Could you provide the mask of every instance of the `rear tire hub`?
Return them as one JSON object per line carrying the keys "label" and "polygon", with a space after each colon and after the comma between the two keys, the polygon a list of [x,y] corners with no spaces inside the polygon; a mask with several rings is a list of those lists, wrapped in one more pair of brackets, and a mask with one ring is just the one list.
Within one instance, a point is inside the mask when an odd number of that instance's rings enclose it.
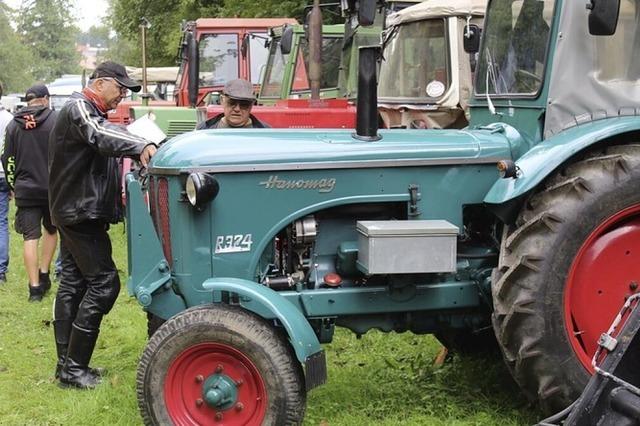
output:
{"label": "rear tire hub", "polygon": [[590,234],[580,248],[573,262],[567,278],[564,306],[565,323],[572,347],[583,366],[592,373],[591,360],[596,350],[598,337],[606,331],[627,298],[638,291],[640,273],[640,205],[635,205],[621,211],[607,219]]}

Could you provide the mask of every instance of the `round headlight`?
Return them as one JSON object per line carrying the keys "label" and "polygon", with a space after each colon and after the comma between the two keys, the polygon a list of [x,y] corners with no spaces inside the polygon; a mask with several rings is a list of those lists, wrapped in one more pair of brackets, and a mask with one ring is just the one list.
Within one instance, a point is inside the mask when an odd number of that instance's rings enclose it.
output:
{"label": "round headlight", "polygon": [[200,210],[209,202],[215,198],[219,190],[219,185],[216,179],[212,176],[205,173],[191,173],[187,178],[185,190],[188,201],[195,207]]}
{"label": "round headlight", "polygon": [[196,206],[197,200],[197,187],[200,186],[200,182],[196,183],[196,180],[199,180],[197,173],[193,173],[188,176],[186,183],[185,189],[188,200],[193,206]]}

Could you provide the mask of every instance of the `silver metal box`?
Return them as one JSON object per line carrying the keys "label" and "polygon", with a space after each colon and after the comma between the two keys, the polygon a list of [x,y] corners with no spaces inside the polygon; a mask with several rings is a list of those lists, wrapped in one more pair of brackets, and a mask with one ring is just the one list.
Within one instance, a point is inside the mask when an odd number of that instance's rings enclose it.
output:
{"label": "silver metal box", "polygon": [[413,220],[409,221],[357,221],[358,243],[358,251],[357,268],[367,274],[390,274],[454,272],[456,268],[456,248],[458,228],[454,225],[444,220]]}

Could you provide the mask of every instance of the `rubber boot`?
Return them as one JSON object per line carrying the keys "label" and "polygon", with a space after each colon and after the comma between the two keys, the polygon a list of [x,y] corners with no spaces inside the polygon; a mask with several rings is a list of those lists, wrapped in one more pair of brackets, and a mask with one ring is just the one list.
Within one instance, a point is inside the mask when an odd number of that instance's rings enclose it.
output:
{"label": "rubber boot", "polygon": [[[57,362],[55,372],[55,378],[59,379],[61,370],[62,370],[67,354],[70,335],[71,334],[72,322],[71,320],[54,320],[54,332],[56,344],[57,356]],[[104,369],[99,367],[93,368],[90,367],[90,372],[100,378],[104,373]]]}
{"label": "rubber boot", "polygon": [[47,272],[43,273],[44,272],[39,272],[39,279],[40,287],[43,288],[43,294],[45,294],[50,290],[51,286],[51,282],[48,270]]}
{"label": "rubber boot", "polygon": [[84,330],[72,324],[67,353],[59,378],[62,387],[73,387],[81,389],[94,389],[101,381],[99,376],[91,372],[89,366],[89,362],[93,353],[98,336],[99,331]]}

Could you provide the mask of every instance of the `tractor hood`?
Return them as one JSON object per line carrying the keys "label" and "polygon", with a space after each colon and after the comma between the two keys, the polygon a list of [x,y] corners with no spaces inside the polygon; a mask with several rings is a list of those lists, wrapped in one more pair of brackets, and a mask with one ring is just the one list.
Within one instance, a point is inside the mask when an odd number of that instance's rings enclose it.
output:
{"label": "tractor hood", "polygon": [[151,162],[150,171],[156,174],[177,174],[196,170],[216,173],[267,170],[330,169],[345,168],[495,163],[499,160],[512,157],[513,145],[505,135],[506,130],[501,123],[485,130],[464,131],[456,130],[428,130],[380,131],[381,140],[374,142],[363,142],[352,137],[353,130],[329,130],[325,131],[290,129],[255,129],[210,130],[196,131],[177,136],[161,147]]}

